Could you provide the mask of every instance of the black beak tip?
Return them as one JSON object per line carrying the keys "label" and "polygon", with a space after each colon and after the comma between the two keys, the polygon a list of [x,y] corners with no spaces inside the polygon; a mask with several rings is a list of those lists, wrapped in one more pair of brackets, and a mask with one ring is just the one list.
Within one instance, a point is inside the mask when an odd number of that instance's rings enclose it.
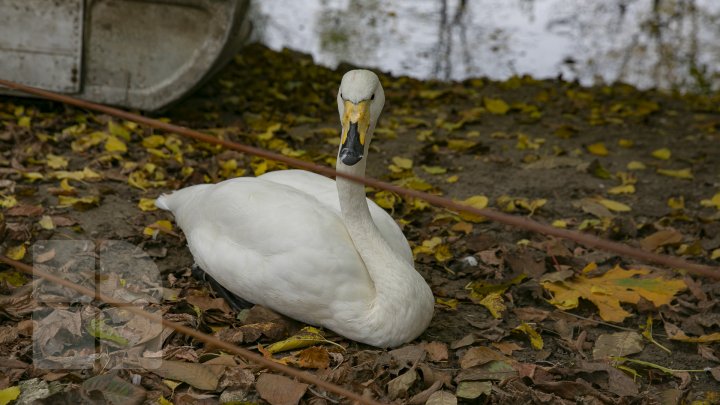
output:
{"label": "black beak tip", "polygon": [[340,158],[343,163],[344,164],[348,166],[352,166],[359,162],[362,158],[362,154],[358,155],[351,152],[347,150],[343,150],[344,154],[342,152]]}

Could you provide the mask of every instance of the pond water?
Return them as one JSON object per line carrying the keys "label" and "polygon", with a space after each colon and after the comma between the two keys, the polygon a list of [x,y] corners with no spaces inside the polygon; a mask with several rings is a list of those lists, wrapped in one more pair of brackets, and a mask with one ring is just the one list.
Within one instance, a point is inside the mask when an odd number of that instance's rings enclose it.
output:
{"label": "pond water", "polygon": [[254,3],[253,16],[257,39],[276,50],[285,47],[312,54],[318,63],[332,67],[343,61],[403,75],[426,79],[459,80],[470,77],[505,79],[513,75],[529,74],[537,78],[561,77],[566,80],[577,80],[586,85],[622,81],[644,88],[652,87],[700,92],[720,88],[720,0],[369,0],[261,0]]}

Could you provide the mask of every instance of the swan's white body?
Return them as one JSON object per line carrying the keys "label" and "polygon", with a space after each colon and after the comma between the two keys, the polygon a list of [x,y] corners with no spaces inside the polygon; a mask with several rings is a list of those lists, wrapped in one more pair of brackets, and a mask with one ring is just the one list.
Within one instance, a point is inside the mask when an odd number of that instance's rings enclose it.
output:
{"label": "swan's white body", "polygon": [[[187,239],[189,247],[198,265],[230,291],[248,301],[268,307],[300,321],[325,327],[350,339],[380,347],[393,347],[415,338],[428,326],[433,314],[434,298],[426,283],[413,267],[413,258],[406,239],[390,215],[365,197],[364,186],[339,178],[337,182],[313,173],[297,170],[287,170],[265,174],[257,178],[238,178],[215,184],[195,185],[161,197],[156,201],[159,207],[173,212]],[[364,70],[347,73],[340,88],[346,98],[353,96],[353,84],[365,84],[369,75]],[[338,171],[364,175],[366,158],[347,166],[338,158]],[[378,112],[369,123],[365,154]],[[357,76],[346,86],[345,79],[354,72]],[[343,115],[340,94],[338,100]]]}

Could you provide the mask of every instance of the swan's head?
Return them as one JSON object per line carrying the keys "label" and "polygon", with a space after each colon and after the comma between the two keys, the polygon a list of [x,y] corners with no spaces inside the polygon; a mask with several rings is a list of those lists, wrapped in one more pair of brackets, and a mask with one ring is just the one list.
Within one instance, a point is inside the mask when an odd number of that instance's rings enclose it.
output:
{"label": "swan's head", "polygon": [[341,143],[339,154],[339,158],[346,166],[352,166],[359,162],[365,155],[372,136],[373,130],[382,110],[385,100],[384,91],[376,74],[367,70],[351,70],[344,75],[341,82],[337,98],[339,113],[342,124]]}

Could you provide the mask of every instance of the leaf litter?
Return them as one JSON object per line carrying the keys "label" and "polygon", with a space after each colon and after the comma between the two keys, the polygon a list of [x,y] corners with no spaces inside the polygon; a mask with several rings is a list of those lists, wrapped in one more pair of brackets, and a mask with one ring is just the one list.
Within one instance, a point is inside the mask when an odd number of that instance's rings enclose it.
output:
{"label": "leaf litter", "polygon": [[[0,252],[30,263],[36,240],[121,240],[142,248],[160,269],[161,278],[130,286],[120,267],[102,275],[101,288],[125,299],[142,297],[145,308],[233,343],[252,347],[275,361],[303,369],[378,400],[414,404],[572,402],[578,394],[605,403],[656,401],[671,397],[708,404],[718,397],[717,303],[720,298],[718,282],[663,272],[615,255],[489,223],[485,218],[437,209],[425,203],[374,189],[367,194],[396,218],[410,241],[418,268],[436,294],[436,313],[430,328],[417,340],[390,352],[359,345],[322,330],[311,329],[259,307],[236,312],[202,279],[191,276],[192,259],[173,221],[152,203],[161,193],[184,186],[283,169],[284,165],[144,128],[129,122],[30,100],[2,98],[0,106],[0,142]],[[720,192],[715,148],[720,139],[714,119],[720,95],[669,95],[618,85],[586,89],[574,84],[515,77],[500,83],[477,78],[461,83],[433,83],[381,75],[389,101],[375,139],[368,174],[411,188],[439,194],[476,207],[489,207],[665,253],[717,265],[720,258]],[[77,308],[51,305],[41,331],[48,360],[67,368],[76,354],[62,343],[69,336],[97,341],[110,362],[91,373],[59,372],[32,367],[32,333],[27,327],[33,309],[60,293],[51,288],[33,296],[29,278],[0,266],[0,334],[3,358],[11,359],[0,367],[0,400],[27,399],[70,401],[86,395],[120,403],[139,401],[164,404],[236,402],[282,404],[338,402],[338,398],[288,378],[270,374],[245,361],[166,330],[132,322],[119,311],[78,304]],[[308,56],[251,45],[197,94],[167,112],[167,120],[198,129],[218,138],[242,142],[332,166],[338,142],[334,92],[345,65],[334,71],[314,65]],[[74,259],[51,249],[37,253],[36,262],[62,272],[97,253],[90,246]],[[117,372],[108,367],[120,360],[145,366]],[[95,354],[82,360],[93,365]],[[77,274],[93,274],[93,266]]]}

